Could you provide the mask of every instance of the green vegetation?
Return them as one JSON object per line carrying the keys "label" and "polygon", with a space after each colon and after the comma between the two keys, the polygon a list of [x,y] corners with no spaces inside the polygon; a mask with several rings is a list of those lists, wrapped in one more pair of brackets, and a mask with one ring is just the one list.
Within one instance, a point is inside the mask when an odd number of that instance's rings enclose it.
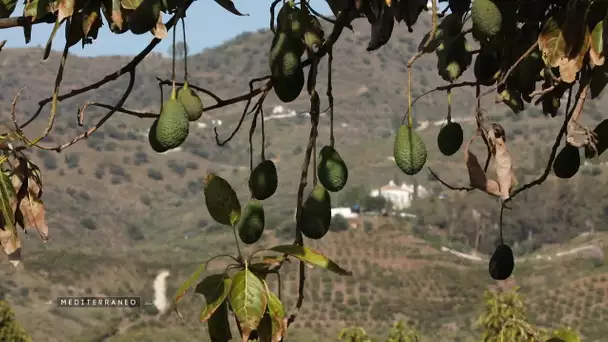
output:
{"label": "green vegetation", "polygon": [[23,342],[29,342],[33,340],[29,337],[25,331],[16,320],[14,312],[6,301],[0,299],[0,341]]}

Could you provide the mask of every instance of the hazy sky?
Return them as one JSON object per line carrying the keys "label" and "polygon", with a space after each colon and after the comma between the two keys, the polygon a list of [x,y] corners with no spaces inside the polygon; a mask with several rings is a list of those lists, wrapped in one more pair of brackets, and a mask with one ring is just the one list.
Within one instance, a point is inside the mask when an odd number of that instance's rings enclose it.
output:
{"label": "hazy sky", "polygon": [[[187,38],[191,53],[200,52],[205,48],[219,45],[225,41],[243,32],[252,31],[269,26],[269,5],[273,2],[269,0],[234,0],[235,6],[243,13],[250,16],[237,16],[223,9],[212,0],[198,0],[188,9],[186,21]],[[154,37],[150,34],[134,35],[128,32],[121,35],[116,35],[110,32],[104,18],[97,40],[83,49],[80,43],[70,49],[71,53],[83,56],[112,55],[135,55]],[[31,43],[25,45],[22,27],[0,30],[0,39],[7,40],[6,48],[45,45],[52,28],[52,24],[39,24],[33,26]],[[324,0],[309,0],[314,9],[323,14],[332,13]],[[62,50],[64,43],[64,30],[62,26],[53,42],[53,50]],[[167,37],[154,51],[166,54],[171,44],[171,39]],[[23,5],[20,1],[13,15],[14,16],[21,14],[23,10]],[[169,18],[168,14],[164,16],[165,21]],[[178,34],[182,33],[178,25]]]}

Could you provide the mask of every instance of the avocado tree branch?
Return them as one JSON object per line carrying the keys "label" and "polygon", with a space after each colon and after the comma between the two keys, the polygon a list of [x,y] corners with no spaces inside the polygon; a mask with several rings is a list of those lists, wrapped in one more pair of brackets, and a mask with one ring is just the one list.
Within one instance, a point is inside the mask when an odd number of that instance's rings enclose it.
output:
{"label": "avocado tree branch", "polygon": [[[145,58],[162,40],[154,37],[145,48],[128,63],[115,72],[107,75],[103,79],[84,87],[72,90],[66,94],[57,95],[57,101],[61,102],[66,99],[74,97],[98,88],[112,81],[114,81],[124,74],[132,72]],[[45,105],[53,101],[53,96],[41,100],[38,104],[39,107],[37,111],[27,120],[19,127],[24,128],[33,122],[38,117]],[[178,21],[178,17],[177,14],[171,17],[165,24],[167,30],[170,30]],[[186,10],[195,0],[187,0],[185,7]]]}
{"label": "avocado tree branch", "polygon": [[[223,146],[233,139],[236,135],[241,127],[244,120],[248,113],[249,108],[251,104],[251,100],[255,95],[248,95],[246,104],[241,116],[237,125],[228,138],[222,141],[219,139],[219,135],[216,127],[214,127],[214,131],[216,143],[219,146]],[[256,93],[256,95],[260,93],[262,92],[266,93],[272,89],[272,81],[268,80],[265,85],[261,87],[259,92]],[[249,82],[250,94],[254,93],[254,89],[253,86],[255,82],[266,78],[257,78],[259,79],[254,79]],[[254,108],[262,105],[266,95],[262,95],[260,99],[256,104]]]}
{"label": "avocado tree branch", "polygon": [[526,57],[536,49],[538,45],[538,41],[535,41],[511,66],[504,75],[498,83],[490,89],[480,94],[478,97],[483,97],[494,92],[505,85],[509,77],[515,69]]}
{"label": "avocado tree branch", "polygon": [[[133,89],[135,81],[135,70],[131,70],[129,73],[129,83],[123,94],[121,98],[94,126],[65,143],[54,147],[49,147],[38,145],[37,147],[47,150],[53,150],[59,153],[66,148],[73,145],[79,141],[88,138],[92,134],[98,129],[109,119],[116,113],[118,108],[122,107],[128,98]],[[86,109],[86,105],[82,107],[81,111],[84,111]]]}
{"label": "avocado tree branch", "polygon": [[453,186],[444,181],[429,167],[427,167],[427,168],[432,176],[443,185],[449,189],[455,191],[464,191],[468,192],[476,189],[472,187],[459,187]]}
{"label": "avocado tree branch", "polygon": [[[415,97],[412,102],[412,106],[420,99],[435,92],[440,91],[444,91],[462,87],[472,87],[476,85],[476,82],[468,81],[461,81],[463,82],[452,83],[440,86],[438,86],[427,91]],[[409,113],[409,107],[408,110],[405,115],[403,120],[404,122],[405,118]]]}
{"label": "avocado tree branch", "polygon": [[17,27],[23,27],[29,25],[39,24],[44,23],[48,24],[49,23],[53,23],[57,20],[55,15],[47,15],[43,17],[32,21],[32,17],[22,16],[18,16],[0,19],[0,29],[5,29]]}
{"label": "avocado tree branch", "polygon": [[551,150],[550,156],[544,171],[540,177],[530,182],[523,185],[519,188],[514,190],[509,197],[504,202],[505,205],[516,196],[522,192],[535,186],[542,184],[548,177],[551,171],[552,166],[555,160],[557,152],[562,140],[567,131],[568,123],[573,116],[582,111],[583,107],[583,100],[589,88],[589,80],[584,75],[581,79],[573,107],[570,111],[572,88],[570,88],[564,121],[556,137]]}
{"label": "avocado tree branch", "polygon": [[[302,210],[304,199],[304,191],[307,185],[308,173],[313,149],[316,144],[316,139],[318,135],[318,127],[320,111],[319,101],[320,102],[318,93],[314,89],[310,98],[310,113],[311,127],[308,141],[301,170],[301,176],[297,193],[296,214],[296,231],[295,244],[299,245],[303,245],[304,241],[302,231]],[[294,322],[299,311],[303,303],[304,298],[305,272],[305,264],[301,261],[299,267],[298,297],[295,310],[290,316],[288,320],[288,326]]]}

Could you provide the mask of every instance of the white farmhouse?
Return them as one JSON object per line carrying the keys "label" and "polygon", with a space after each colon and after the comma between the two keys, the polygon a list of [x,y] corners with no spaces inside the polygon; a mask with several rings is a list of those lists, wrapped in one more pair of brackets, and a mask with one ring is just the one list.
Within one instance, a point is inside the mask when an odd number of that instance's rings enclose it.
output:
{"label": "white farmhouse", "polygon": [[[394,210],[401,210],[409,208],[412,203],[414,191],[414,185],[410,185],[403,182],[401,186],[397,186],[392,179],[387,185],[383,186],[379,189],[375,189],[370,192],[370,196],[374,197],[381,196],[391,202]],[[420,198],[428,196],[428,191],[420,185],[418,185],[418,195]]]}
{"label": "white farmhouse", "polygon": [[332,218],[337,215],[341,215],[342,216],[346,219],[350,219],[359,217],[359,214],[353,211],[350,207],[341,207],[337,208],[332,208],[331,210],[331,214]]}

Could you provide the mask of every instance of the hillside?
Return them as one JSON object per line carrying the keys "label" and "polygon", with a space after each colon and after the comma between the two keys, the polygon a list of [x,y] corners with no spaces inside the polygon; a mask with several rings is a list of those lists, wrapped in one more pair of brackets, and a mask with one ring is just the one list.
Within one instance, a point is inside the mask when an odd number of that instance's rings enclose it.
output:
{"label": "hillside", "polygon": [[[171,293],[195,266],[217,252],[234,251],[232,236],[212,221],[203,205],[202,180],[207,170],[217,171],[235,185],[244,202],[249,171],[248,132],[249,117],[237,137],[224,147],[216,146],[212,128],[217,125],[220,137],[227,137],[239,119],[243,104],[205,113],[181,150],[158,155],[147,144],[147,131],[152,121],[118,114],[87,139],[61,153],[38,150],[32,158],[42,168],[51,241],[44,246],[34,238],[25,242],[24,264],[15,270],[6,262],[0,266],[9,279],[1,287],[36,341],[72,341],[88,334],[86,341],[97,341],[130,318],[142,323],[110,341],[152,341],[163,335],[165,341],[201,340],[192,335],[202,333],[193,302],[184,309],[188,322],[180,322],[173,316],[162,322],[153,321],[145,312],[59,310],[42,304],[57,295],[140,293],[150,299],[152,278],[162,269],[171,269]],[[460,259],[440,250],[445,245],[469,253],[477,233],[470,214],[473,207],[487,216],[487,229],[479,245],[482,253],[492,249],[496,232],[490,228],[497,218],[497,205],[480,194],[450,193],[424,171],[414,180],[435,192],[449,194],[448,201],[422,200],[411,209],[422,219],[418,222],[384,221],[373,222],[373,230],[336,233],[314,245],[356,274],[352,279],[341,278],[319,270],[310,270],[305,303],[293,340],[313,331],[324,341],[346,324],[363,324],[371,331],[381,332],[394,320],[404,316],[431,338],[442,341],[470,338],[484,288],[497,285],[487,276],[486,264]],[[392,154],[393,132],[406,110],[406,64],[429,25],[426,17],[412,34],[398,26],[390,43],[373,53],[364,51],[370,36],[363,19],[354,22],[355,32],[346,31],[334,48],[334,85],[337,148],[350,167],[349,185],[335,200],[336,205],[346,202],[357,187],[377,188],[390,180],[412,182],[412,177],[403,176],[388,157]],[[592,243],[607,247],[603,234],[564,247],[590,227],[602,231],[608,204],[602,191],[608,182],[603,155],[569,181],[550,179],[517,200],[505,219],[507,238],[518,245],[518,255],[539,250],[562,251]],[[590,341],[606,335],[600,323],[608,317],[608,264],[575,256],[558,263],[543,260],[517,265],[514,280],[527,296],[535,322],[553,327],[565,322],[581,329]],[[269,214],[264,245],[292,239],[292,219],[304,143],[308,134],[307,114],[272,113],[279,102],[272,92],[265,104],[266,152],[276,160],[280,178],[277,194],[265,204]],[[189,58],[190,81],[225,98],[247,93],[249,79],[267,74],[267,53],[272,38],[268,31],[243,34],[222,45]],[[50,95],[60,55],[41,63],[42,49],[2,49],[0,88],[0,120],[7,122],[12,98],[22,86],[27,85],[17,107],[19,120],[24,120],[37,110],[37,102]],[[506,128],[520,181],[529,181],[541,173],[562,116],[547,118],[533,108],[516,116],[503,105],[493,107],[491,95],[483,102],[490,116]],[[468,179],[460,152],[450,158],[439,155],[434,139],[447,112],[447,96],[438,91],[416,103],[415,111],[421,134],[429,147],[429,165],[450,183],[464,185]],[[92,107],[87,110],[83,128],[77,125],[76,109],[86,101],[117,102],[126,84],[125,78],[90,93],[62,102],[54,132],[45,143],[65,143],[100,119],[104,112]],[[136,111],[157,111],[160,104],[156,77],[168,78],[172,61],[157,54],[146,59],[137,69],[136,86],[125,107]],[[131,59],[127,57],[70,58],[61,93],[65,93],[111,74]],[[414,77],[417,95],[443,83],[435,70],[436,56],[427,56],[416,62]],[[469,88],[454,89],[452,114],[463,123],[467,137],[475,131],[470,119],[475,95]],[[602,117],[597,109],[608,104],[604,97],[594,100],[582,122],[593,127]],[[304,113],[308,110],[308,99],[303,95],[284,109]],[[286,274],[285,293],[295,294],[296,284],[293,272]],[[319,145],[329,141],[328,119],[323,115]],[[39,120],[26,131],[33,136],[44,128],[46,120]],[[318,84],[320,95],[325,93],[325,75]],[[328,67],[322,63],[319,74],[326,75]],[[213,105],[212,98],[204,96],[204,104]],[[478,156],[485,156],[484,150],[477,147]],[[469,70],[462,80],[472,80]],[[47,106],[40,117],[48,117]],[[328,106],[323,95],[321,108]],[[262,142],[258,133],[255,147]]]}

